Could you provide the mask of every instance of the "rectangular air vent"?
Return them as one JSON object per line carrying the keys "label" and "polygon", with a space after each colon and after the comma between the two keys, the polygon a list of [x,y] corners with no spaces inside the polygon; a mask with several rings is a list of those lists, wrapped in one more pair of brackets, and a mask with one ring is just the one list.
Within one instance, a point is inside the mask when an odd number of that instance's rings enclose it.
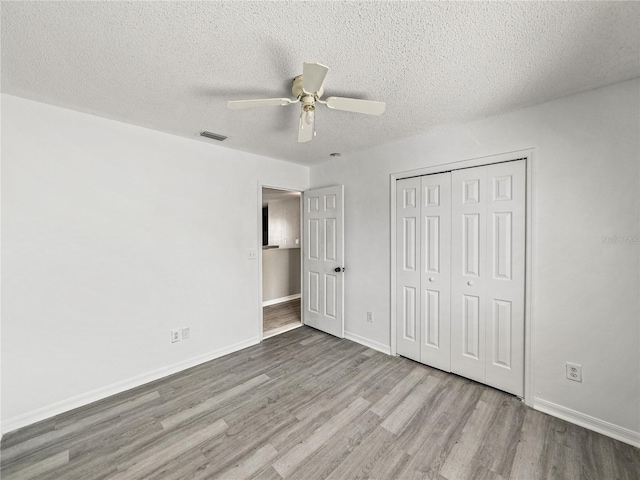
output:
{"label": "rectangular air vent", "polygon": [[222,135],[214,133],[207,131],[201,131],[200,134],[201,136],[213,139],[219,141],[223,141],[229,137]]}

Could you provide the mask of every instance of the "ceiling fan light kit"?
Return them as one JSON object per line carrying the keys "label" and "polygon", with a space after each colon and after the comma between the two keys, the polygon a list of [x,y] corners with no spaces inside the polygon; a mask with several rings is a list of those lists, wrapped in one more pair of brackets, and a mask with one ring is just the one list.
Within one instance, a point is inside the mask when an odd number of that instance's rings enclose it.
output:
{"label": "ceiling fan light kit", "polygon": [[227,105],[229,109],[236,109],[255,108],[269,106],[285,106],[295,103],[301,102],[301,112],[298,131],[298,142],[309,142],[315,135],[315,103],[325,104],[330,109],[340,110],[371,115],[381,115],[386,107],[384,102],[372,101],[339,97],[330,97],[323,101],[321,98],[324,92],[323,84],[329,68],[319,63],[303,63],[303,74],[293,78],[292,91],[295,99],[281,98],[234,101],[229,101]]}

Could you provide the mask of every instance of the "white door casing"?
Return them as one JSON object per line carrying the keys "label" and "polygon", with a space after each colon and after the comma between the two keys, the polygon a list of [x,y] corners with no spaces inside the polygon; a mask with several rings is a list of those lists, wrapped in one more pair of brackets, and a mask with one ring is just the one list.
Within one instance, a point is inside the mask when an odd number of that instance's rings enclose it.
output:
{"label": "white door casing", "polygon": [[450,340],[450,267],[451,257],[450,253],[451,239],[451,172],[421,176],[421,254],[421,273],[420,284],[422,294],[420,312],[421,340],[420,361],[446,371],[451,371]]}
{"label": "white door casing", "polygon": [[344,186],[341,185],[305,191],[303,195],[304,202],[303,213],[304,230],[303,235],[303,320],[305,324],[341,338],[344,338],[344,307],[343,303],[344,249]]}

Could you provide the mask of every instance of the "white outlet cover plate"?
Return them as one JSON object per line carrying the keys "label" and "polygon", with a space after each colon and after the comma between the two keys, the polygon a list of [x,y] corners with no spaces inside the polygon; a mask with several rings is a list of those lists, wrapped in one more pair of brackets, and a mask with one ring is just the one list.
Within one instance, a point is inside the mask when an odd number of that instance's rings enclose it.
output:
{"label": "white outlet cover plate", "polygon": [[180,330],[176,329],[172,329],[171,332],[171,342],[173,343],[177,342],[181,340],[181,334]]}
{"label": "white outlet cover plate", "polygon": [[190,336],[190,327],[184,327],[183,329],[182,327],[181,333],[182,339],[188,339]]}
{"label": "white outlet cover plate", "polygon": [[247,259],[250,260],[256,260],[257,258],[257,250],[254,248],[249,248],[251,249],[247,249]]}
{"label": "white outlet cover plate", "polygon": [[566,365],[566,378],[570,380],[578,382],[582,382],[582,376],[581,365],[567,362]]}

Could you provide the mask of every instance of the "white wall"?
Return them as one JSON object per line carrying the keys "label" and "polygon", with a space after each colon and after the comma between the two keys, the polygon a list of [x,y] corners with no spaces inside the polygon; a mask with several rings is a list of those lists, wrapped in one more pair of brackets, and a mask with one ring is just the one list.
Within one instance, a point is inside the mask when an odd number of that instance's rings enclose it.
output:
{"label": "white wall", "polygon": [[301,235],[300,218],[300,196],[274,201],[268,203],[268,245],[277,245],[281,248],[292,248],[299,247],[300,243],[296,244],[296,240],[300,240]]}
{"label": "white wall", "polygon": [[[534,183],[534,281],[533,292],[535,405],[576,420],[640,444],[640,371],[639,244],[604,244],[603,237],[639,236],[640,200],[640,81],[634,80],[465,125],[451,127],[353,155],[345,155],[332,163],[311,168],[311,188],[345,184],[346,251],[345,300],[346,331],[374,342],[390,345],[390,239],[389,174],[435,165],[534,147],[535,178]],[[564,367],[566,360],[583,365],[583,383],[566,381]],[[366,311],[375,312],[375,324],[366,323]]]}
{"label": "white wall", "polygon": [[301,294],[301,252],[300,248],[273,248],[262,250],[262,257],[263,301],[275,300]]}
{"label": "white wall", "polygon": [[[258,182],[302,190],[308,186],[308,168],[14,97],[2,95],[2,428],[3,432],[258,341],[259,263],[247,259],[247,249],[260,247]],[[170,329],[191,326],[191,339],[170,344]]]}

